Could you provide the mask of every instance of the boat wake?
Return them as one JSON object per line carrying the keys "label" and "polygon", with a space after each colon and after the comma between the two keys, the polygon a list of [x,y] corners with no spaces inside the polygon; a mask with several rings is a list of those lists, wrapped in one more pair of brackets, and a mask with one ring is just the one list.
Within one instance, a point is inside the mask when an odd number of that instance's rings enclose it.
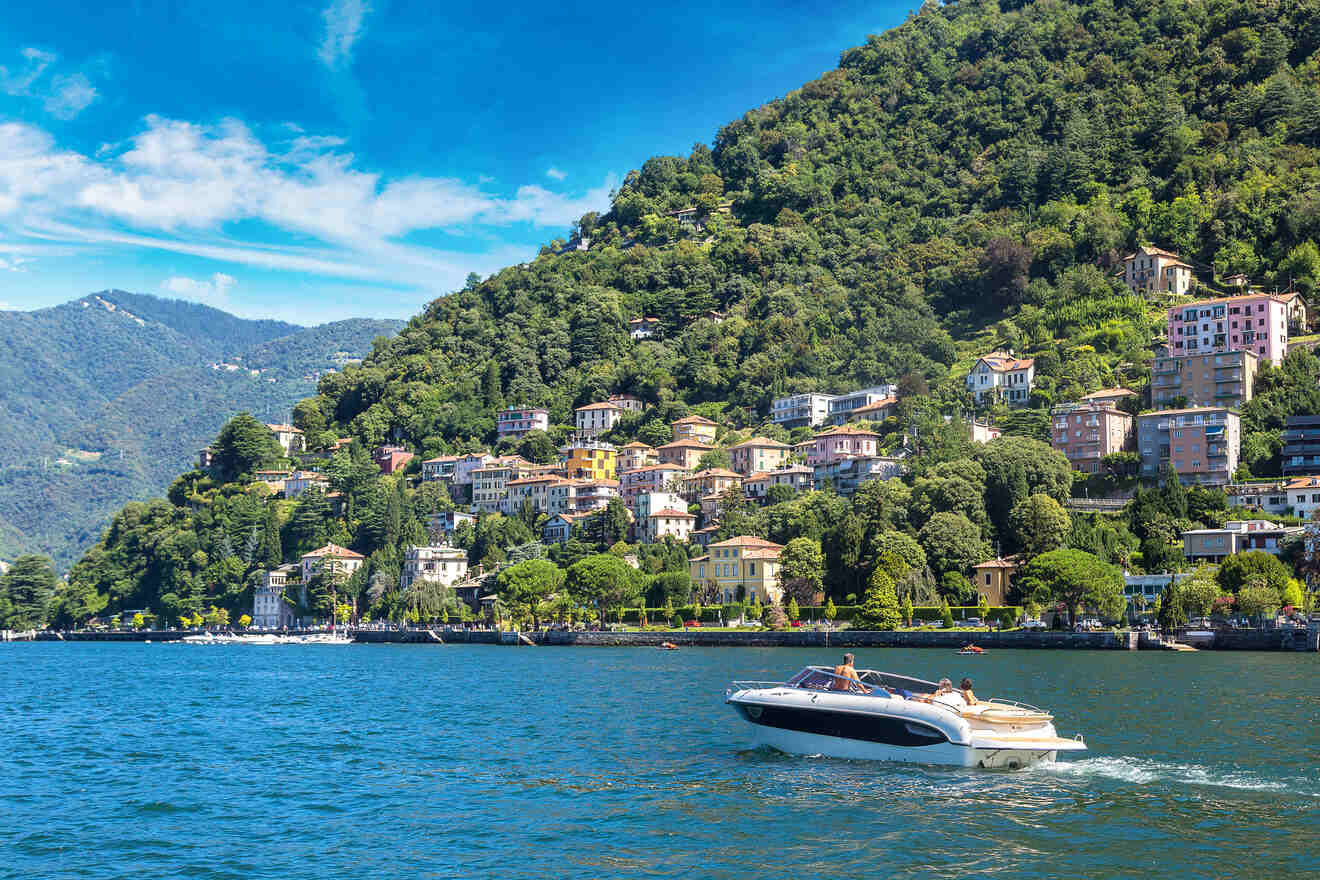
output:
{"label": "boat wake", "polygon": [[1274,792],[1320,798],[1320,789],[1316,788],[1315,780],[1298,777],[1273,780],[1263,779],[1250,773],[1221,769],[1208,768],[1200,765],[1153,761],[1134,757],[1098,757],[1079,760],[1037,765],[1029,771],[1076,778],[1105,778],[1133,784],[1170,784],[1174,785],[1216,787],[1251,791]]}

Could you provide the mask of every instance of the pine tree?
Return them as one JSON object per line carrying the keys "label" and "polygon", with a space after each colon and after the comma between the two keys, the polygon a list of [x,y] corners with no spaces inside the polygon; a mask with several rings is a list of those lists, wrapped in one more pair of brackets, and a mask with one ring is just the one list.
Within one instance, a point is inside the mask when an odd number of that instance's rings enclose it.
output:
{"label": "pine tree", "polygon": [[44,627],[50,618],[54,596],[59,582],[49,559],[36,555],[26,555],[18,558],[0,580],[0,595],[5,601],[0,604],[9,606],[7,619],[0,621],[0,626],[11,629],[22,630]]}
{"label": "pine tree", "polygon": [[900,609],[893,579],[883,569],[877,569],[872,575],[866,592],[856,618],[857,625],[861,627],[884,630],[895,630],[900,622]]}
{"label": "pine tree", "polygon": [[265,515],[263,533],[258,553],[259,564],[267,569],[279,566],[282,561],[282,548],[276,510],[272,507],[268,507]]}

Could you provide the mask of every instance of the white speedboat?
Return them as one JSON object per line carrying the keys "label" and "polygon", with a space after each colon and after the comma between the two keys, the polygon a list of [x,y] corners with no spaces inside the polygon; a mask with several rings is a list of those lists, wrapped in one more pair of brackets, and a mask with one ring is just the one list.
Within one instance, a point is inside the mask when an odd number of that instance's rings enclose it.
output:
{"label": "white speedboat", "polygon": [[959,694],[946,694],[927,702],[914,697],[937,692],[937,684],[916,678],[871,670],[858,670],[861,685],[838,677],[828,667],[808,666],[784,683],[734,681],[725,698],[751,726],[755,743],[793,754],[818,754],[834,757],[1011,769],[1055,761],[1059,752],[1086,750],[1082,737],[1067,739],[1056,734],[1052,714],[1026,704],[992,699],[968,706]]}

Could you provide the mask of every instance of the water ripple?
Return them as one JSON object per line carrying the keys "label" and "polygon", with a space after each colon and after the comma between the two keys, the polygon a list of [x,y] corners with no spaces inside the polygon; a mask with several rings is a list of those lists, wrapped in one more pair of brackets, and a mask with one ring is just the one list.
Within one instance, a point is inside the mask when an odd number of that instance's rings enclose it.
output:
{"label": "water ripple", "polygon": [[[9,707],[0,711],[0,877],[358,878],[839,877],[1124,877],[1157,872],[1180,877],[1222,876],[1224,866],[1269,863],[1259,874],[1304,874],[1320,844],[1315,688],[1320,657],[1299,655],[999,653],[976,660],[977,692],[1020,697],[1056,709],[1064,733],[1083,732],[1094,750],[1084,758],[1031,772],[1007,773],[802,757],[746,748],[745,730],[719,699],[729,678],[773,678],[833,655],[794,649],[692,650],[671,654],[626,649],[517,651],[479,646],[261,650],[153,645],[0,645],[0,679]],[[861,660],[929,677],[960,672],[933,652],[885,650]],[[1269,681],[1225,695],[1209,682]]]}

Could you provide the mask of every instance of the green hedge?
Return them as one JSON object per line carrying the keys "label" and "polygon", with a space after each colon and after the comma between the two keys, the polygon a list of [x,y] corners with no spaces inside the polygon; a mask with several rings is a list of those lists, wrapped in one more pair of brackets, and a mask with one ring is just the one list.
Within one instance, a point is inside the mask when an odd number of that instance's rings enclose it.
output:
{"label": "green hedge", "polygon": [[[988,620],[997,620],[1008,626],[1013,625],[1023,614],[1020,606],[990,606]],[[942,611],[939,606],[914,606],[913,611],[914,624],[935,622],[941,619]],[[801,606],[799,619],[805,622],[819,622],[825,620],[825,606]],[[723,607],[702,605],[701,619],[703,623],[718,623],[721,619]],[[859,606],[851,605],[836,605],[835,622],[851,621],[857,614]],[[979,615],[978,606],[950,606],[955,622]],[[646,612],[649,625],[659,625],[665,621],[664,608],[648,608]],[[637,625],[640,621],[640,608],[626,608],[622,619],[625,624]],[[693,605],[675,607],[673,611],[685,621],[693,619]],[[613,623],[617,620],[614,610],[609,610],[605,616],[606,623]]]}

